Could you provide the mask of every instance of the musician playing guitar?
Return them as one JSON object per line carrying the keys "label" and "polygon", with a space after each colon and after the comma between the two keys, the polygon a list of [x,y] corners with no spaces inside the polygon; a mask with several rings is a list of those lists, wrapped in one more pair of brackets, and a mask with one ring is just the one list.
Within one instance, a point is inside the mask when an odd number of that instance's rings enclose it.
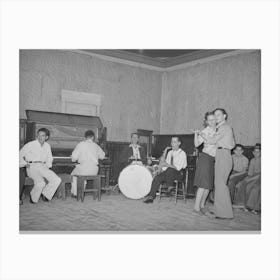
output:
{"label": "musician playing guitar", "polygon": [[[149,194],[145,198],[143,202],[146,203],[152,203],[155,198],[160,185],[163,183],[165,183],[170,186],[173,185],[174,180],[181,180],[183,175],[182,170],[186,168],[187,164],[187,157],[185,152],[180,148],[181,142],[178,137],[172,137],[171,141],[171,145],[172,149],[169,151],[170,147],[166,148],[160,160],[159,167],[160,173],[153,178],[151,190]],[[165,158],[166,152],[167,153],[166,160]]]}

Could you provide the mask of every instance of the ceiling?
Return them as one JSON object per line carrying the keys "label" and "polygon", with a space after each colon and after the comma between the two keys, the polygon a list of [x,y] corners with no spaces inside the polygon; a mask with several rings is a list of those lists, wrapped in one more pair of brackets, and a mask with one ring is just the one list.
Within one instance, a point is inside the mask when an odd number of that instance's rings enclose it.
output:
{"label": "ceiling", "polygon": [[216,55],[222,54],[227,52],[234,51],[231,49],[84,49],[81,51],[88,53],[103,55],[125,60],[139,63],[157,67],[162,68],[166,68],[189,62]]}
{"label": "ceiling", "polygon": [[128,50],[122,50],[131,53],[132,53],[149,57],[154,58],[162,59],[166,59],[188,54],[193,53],[200,50],[182,49],[139,49],[141,50],[135,49],[132,49]]}

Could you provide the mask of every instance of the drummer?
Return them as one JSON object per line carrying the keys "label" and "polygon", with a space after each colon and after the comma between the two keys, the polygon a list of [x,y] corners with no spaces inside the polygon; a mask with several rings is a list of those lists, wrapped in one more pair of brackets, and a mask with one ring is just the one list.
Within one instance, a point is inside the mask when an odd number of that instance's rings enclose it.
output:
{"label": "drummer", "polygon": [[120,161],[122,169],[127,166],[130,162],[137,161],[135,162],[140,162],[144,163],[146,159],[145,152],[143,147],[139,145],[139,137],[137,133],[132,133],[131,136],[131,144],[125,147],[122,151],[120,157]]}
{"label": "drummer", "polygon": [[[161,158],[160,167],[163,171],[157,175],[153,178],[151,190],[149,194],[145,198],[143,202],[146,203],[152,203],[155,198],[160,185],[163,183],[165,183],[169,186],[173,185],[174,180],[181,180],[183,176],[183,171],[187,166],[187,157],[185,152],[180,148],[181,142],[179,137],[172,137],[171,142],[172,149],[167,153],[166,160],[162,159]],[[170,148],[168,147],[165,149],[165,153]]]}

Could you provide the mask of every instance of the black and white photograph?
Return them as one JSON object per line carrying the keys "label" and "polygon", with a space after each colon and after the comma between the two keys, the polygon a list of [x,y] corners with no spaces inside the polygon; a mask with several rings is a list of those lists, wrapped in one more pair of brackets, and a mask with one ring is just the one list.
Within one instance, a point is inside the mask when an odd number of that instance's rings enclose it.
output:
{"label": "black and white photograph", "polygon": [[276,0],[163,0],[55,0],[0,0],[0,280],[225,280],[280,280],[280,130],[280,2]]}
{"label": "black and white photograph", "polygon": [[173,49],[71,50],[23,49],[19,51],[20,142],[19,163],[20,171],[19,198],[20,208],[19,231],[157,231],[161,232],[176,231],[261,231],[261,113],[260,109],[261,49]]}

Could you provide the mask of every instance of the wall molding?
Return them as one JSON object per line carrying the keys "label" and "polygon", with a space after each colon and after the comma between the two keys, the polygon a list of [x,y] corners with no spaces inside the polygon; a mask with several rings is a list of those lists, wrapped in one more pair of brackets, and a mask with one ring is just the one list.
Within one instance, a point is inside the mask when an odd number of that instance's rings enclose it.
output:
{"label": "wall molding", "polygon": [[220,54],[214,55],[204,58],[198,59],[188,62],[180,64],[166,68],[165,71],[169,72],[177,70],[181,70],[186,68],[200,64],[202,64],[225,58],[243,54],[245,54],[257,51],[256,49],[245,49],[241,50],[235,50],[228,52]]}
{"label": "wall molding", "polygon": [[191,55],[193,56],[188,58],[193,60],[184,63],[183,59],[180,63],[179,58],[176,61],[177,64],[172,66],[167,67],[163,67],[155,66],[122,58],[114,57],[109,55],[98,53],[91,52],[83,50],[67,49],[62,49],[59,51],[66,51],[79,54],[97,58],[107,61],[117,63],[123,64],[129,66],[161,72],[169,72],[186,68],[200,64],[210,62],[228,57],[257,51],[257,49],[248,49],[232,50],[224,52],[219,53],[219,50],[211,50],[207,57],[205,51],[204,53],[200,52],[200,55],[205,57],[199,58],[199,54]]}
{"label": "wall molding", "polygon": [[89,52],[82,50],[70,50],[66,49],[60,51],[66,51],[80,54],[85,55],[92,57],[98,58],[109,62],[118,63],[133,67],[145,69],[157,71],[162,71],[163,69],[163,68],[142,63],[114,57],[102,54]]}

